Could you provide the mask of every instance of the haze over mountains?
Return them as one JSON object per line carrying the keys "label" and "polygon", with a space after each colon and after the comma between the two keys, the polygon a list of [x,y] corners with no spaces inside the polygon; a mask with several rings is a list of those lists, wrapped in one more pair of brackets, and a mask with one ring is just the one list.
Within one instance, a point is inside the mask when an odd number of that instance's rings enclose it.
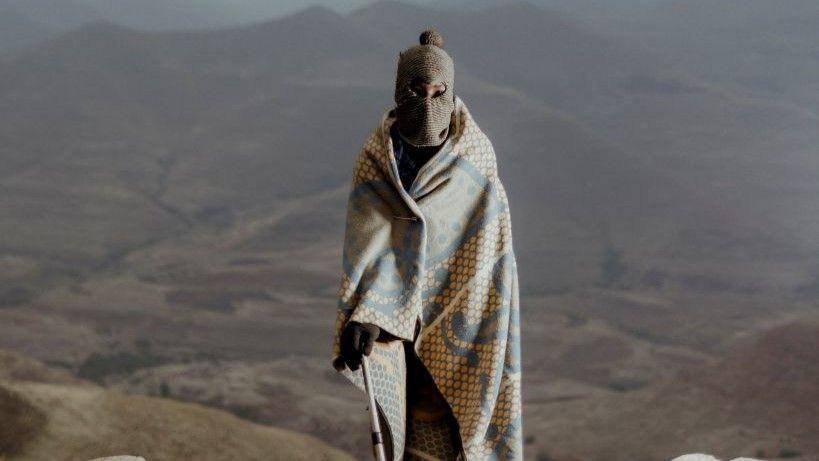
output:
{"label": "haze over mountains", "polygon": [[[727,351],[781,323],[816,317],[819,292],[819,131],[810,75],[819,60],[810,45],[817,29],[793,27],[794,16],[772,16],[776,1],[753,0],[754,8],[739,10],[698,1],[665,3],[636,15],[603,15],[594,1],[570,11],[562,4],[501,3],[455,11],[386,0],[343,14],[321,6],[246,26],[204,31],[147,32],[76,13],[52,11],[56,18],[77,18],[60,34],[45,14],[38,19],[46,35],[29,25],[13,31],[5,14],[0,19],[0,36],[30,37],[0,60],[0,346],[16,350],[83,377],[130,392],[162,395],[224,408],[251,420],[311,433],[354,453],[367,453],[366,423],[355,393],[330,371],[329,358],[347,188],[353,160],[368,133],[391,104],[397,52],[415,43],[419,32],[430,25],[440,30],[457,66],[457,90],[493,142],[510,199],[523,295],[526,401],[532,419],[527,431],[532,459],[541,452],[566,461],[582,451],[553,428],[573,426],[584,441],[592,430],[582,418],[587,405],[609,412],[622,395],[662,399],[679,370],[711,372]],[[738,420],[728,421],[723,447],[754,455],[750,437],[791,437],[785,448],[810,456],[815,449],[800,432],[762,422],[758,434],[732,432]],[[666,416],[704,396],[688,392],[651,417]],[[176,2],[130,7],[147,21]],[[819,18],[808,2],[794,2],[805,25]],[[688,451],[706,451],[710,433],[692,436]],[[687,448],[660,437],[651,454]],[[792,391],[808,397],[811,377],[797,377]],[[605,451],[605,438],[587,448],[591,460]],[[214,17],[212,2],[186,18]],[[681,4],[702,23],[673,13]],[[760,46],[780,41],[786,45],[763,54]],[[759,42],[745,40],[752,30],[768,38]],[[0,6],[20,10],[19,0],[5,0]],[[25,3],[48,13],[48,1]],[[688,32],[692,21],[709,33]],[[564,412],[558,402],[575,402]]]}
{"label": "haze over mountains", "polygon": [[[505,166],[512,195],[521,194],[519,213],[521,238],[533,261],[555,260],[556,267],[567,267],[559,252],[574,265],[585,264],[578,251],[589,251],[586,265],[596,265],[605,245],[625,250],[635,232],[654,232],[675,219],[686,223],[632,248],[635,258],[656,258],[658,247],[673,247],[677,259],[689,252],[700,262],[703,251],[685,248],[690,238],[716,239],[707,253],[718,258],[739,257],[712,252],[774,252],[783,256],[801,254],[818,244],[814,213],[815,119],[808,113],[775,100],[734,93],[683,76],[668,76],[660,63],[634,49],[583,30],[565,16],[525,4],[447,15],[407,4],[382,2],[345,17],[318,7],[284,19],[229,31],[151,35],[97,22],[21,55],[0,74],[9,110],[4,130],[11,139],[26,140],[27,154],[15,149],[3,157],[10,172],[58,149],[36,143],[54,143],[62,132],[61,150],[79,149],[76,155],[89,156],[86,172],[128,164],[127,177],[98,176],[113,187],[130,189],[119,199],[146,203],[159,217],[145,220],[133,206],[127,239],[139,239],[141,225],[163,231],[190,224],[192,214],[245,207],[261,198],[300,193],[342,183],[349,157],[359,142],[350,133],[366,131],[372,123],[365,115],[382,111],[400,38],[428,23],[450,32],[447,46],[459,60],[460,87],[473,105],[502,151],[510,157]],[[573,247],[544,236],[559,222],[575,227],[559,236],[597,241]],[[340,144],[336,147],[305,135],[308,113]],[[559,208],[548,212],[535,199],[543,184],[564,184],[551,190],[566,195],[549,202]],[[199,180],[209,185],[206,195],[177,197]],[[81,145],[88,143],[117,143],[117,155],[103,145],[97,154]],[[118,251],[96,237],[96,256]],[[62,240],[78,258],[85,249],[66,237]],[[236,143],[243,143],[246,161],[236,162]],[[772,197],[796,182],[804,183],[778,199]],[[341,116],[360,124],[356,127],[334,124]],[[76,168],[77,158],[65,152],[60,157]],[[587,278],[596,276],[597,266],[585,268]],[[545,133],[543,124],[556,126],[555,133]],[[570,144],[590,158],[564,148]],[[338,85],[354,85],[339,95]],[[65,183],[65,200],[73,188]],[[36,239],[36,228],[24,239]],[[132,151],[152,153],[134,157]],[[36,243],[38,250],[54,248]],[[62,179],[77,181],[77,174]]]}
{"label": "haze over mountains", "polygon": [[315,0],[306,2],[299,0],[279,0],[272,2],[261,0],[37,0],[0,0],[3,24],[9,24],[0,29],[1,38],[0,51],[17,50],[38,42],[43,39],[87,23],[104,20],[125,26],[145,30],[169,30],[210,29],[262,22],[280,16],[293,13],[307,6],[322,4],[343,12],[372,2],[372,0]]}

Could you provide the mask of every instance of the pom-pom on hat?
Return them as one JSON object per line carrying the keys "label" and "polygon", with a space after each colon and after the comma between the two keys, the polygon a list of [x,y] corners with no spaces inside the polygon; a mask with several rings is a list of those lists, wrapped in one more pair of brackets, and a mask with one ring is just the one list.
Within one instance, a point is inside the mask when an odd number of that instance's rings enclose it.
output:
{"label": "pom-pom on hat", "polygon": [[420,37],[419,41],[421,45],[433,45],[443,49],[443,38],[436,30],[432,29],[428,29],[423,31]]}

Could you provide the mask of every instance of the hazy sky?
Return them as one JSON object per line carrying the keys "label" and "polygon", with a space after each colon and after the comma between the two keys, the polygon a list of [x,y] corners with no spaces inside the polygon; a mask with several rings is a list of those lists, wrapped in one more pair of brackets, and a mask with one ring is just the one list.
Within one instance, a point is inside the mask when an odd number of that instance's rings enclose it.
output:
{"label": "hazy sky", "polygon": [[[153,30],[210,28],[265,21],[272,18],[290,14],[313,5],[322,5],[344,13],[377,1],[374,0],[154,0],[0,0],[0,10],[8,6],[37,23],[49,26],[52,30],[69,29],[96,18],[105,19],[131,27]],[[669,0],[527,0],[532,3],[545,6],[551,6],[581,14],[591,11],[600,13],[601,9],[609,10],[615,6],[620,9],[651,4]],[[433,7],[458,8],[474,8],[493,4],[514,3],[522,0],[399,0],[410,3],[423,4]]]}

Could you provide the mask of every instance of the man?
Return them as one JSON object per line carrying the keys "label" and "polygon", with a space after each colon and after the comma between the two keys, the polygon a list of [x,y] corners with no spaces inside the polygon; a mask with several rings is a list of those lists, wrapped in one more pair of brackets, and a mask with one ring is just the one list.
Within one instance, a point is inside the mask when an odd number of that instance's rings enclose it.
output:
{"label": "man", "polygon": [[422,32],[419,44],[400,53],[395,84],[395,107],[384,114],[357,157],[348,204],[334,351],[336,368],[362,390],[361,355],[369,355],[379,415],[385,435],[389,460],[522,460],[520,382],[519,294],[508,201],[498,175],[493,145],[477,125],[463,102],[454,92],[454,65],[437,31]]}

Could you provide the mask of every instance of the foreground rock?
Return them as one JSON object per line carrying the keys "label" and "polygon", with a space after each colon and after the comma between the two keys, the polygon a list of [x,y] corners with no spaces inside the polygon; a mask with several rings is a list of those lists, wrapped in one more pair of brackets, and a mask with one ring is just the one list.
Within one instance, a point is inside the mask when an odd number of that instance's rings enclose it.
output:
{"label": "foreground rock", "polygon": [[[249,423],[227,413],[198,405],[141,396],[128,396],[93,386],[0,381],[0,387],[8,388],[46,416],[46,423],[37,431],[37,435],[25,442],[14,459],[18,461],[51,460],[86,460],[124,453],[138,454],[146,460],[193,459],[200,461],[252,461],[256,460],[289,461],[353,461],[352,457],[341,451],[330,447],[316,438],[290,431]],[[112,458],[117,461],[137,461],[143,458],[121,457]]]}

